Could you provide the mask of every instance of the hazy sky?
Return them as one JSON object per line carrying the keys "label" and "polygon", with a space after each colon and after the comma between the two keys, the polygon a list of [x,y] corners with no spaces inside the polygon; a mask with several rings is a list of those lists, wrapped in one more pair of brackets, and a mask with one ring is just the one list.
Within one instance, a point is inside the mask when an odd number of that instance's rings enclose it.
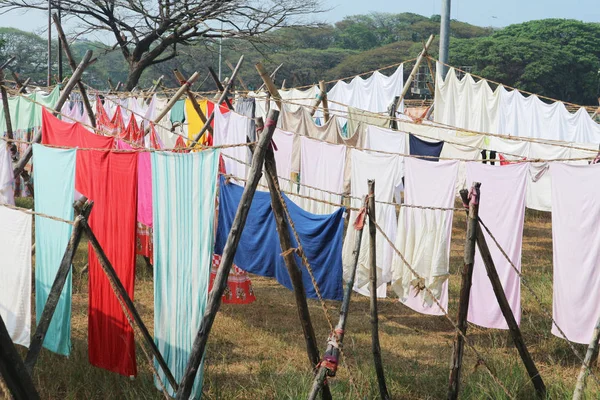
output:
{"label": "hazy sky", "polygon": [[[548,18],[568,18],[592,22],[600,22],[600,0],[595,0],[452,0],[452,18],[478,25],[499,27],[530,20]],[[361,14],[372,12],[388,12],[392,13],[411,12],[428,16],[439,14],[442,0],[322,0],[324,7],[332,9],[316,18],[328,22],[335,22],[348,15]],[[43,12],[27,11],[26,13],[14,12],[4,15],[0,15],[0,26],[8,26],[30,31],[41,33],[46,25],[46,17]]]}

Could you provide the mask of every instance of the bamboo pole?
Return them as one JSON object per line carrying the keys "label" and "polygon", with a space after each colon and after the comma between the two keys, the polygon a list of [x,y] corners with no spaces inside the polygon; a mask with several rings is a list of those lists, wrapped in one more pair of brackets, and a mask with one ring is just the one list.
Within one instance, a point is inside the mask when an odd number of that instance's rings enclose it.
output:
{"label": "bamboo pole", "polygon": [[40,397],[36,390],[32,379],[28,373],[18,352],[8,332],[2,317],[0,315],[0,375],[3,378],[10,393],[5,393],[6,397],[16,400],[38,400]]}
{"label": "bamboo pole", "polygon": [[321,80],[320,82],[319,80],[319,86],[322,96],[322,102],[325,124],[329,121],[330,117],[328,104],[326,86],[325,87],[325,82]]}
{"label": "bamboo pole", "polygon": [[[469,202],[469,210],[467,220],[467,226],[466,239],[464,251],[464,266],[461,273],[462,277],[457,320],[457,325],[461,333],[466,336],[467,328],[467,316],[471,289],[474,260],[476,244],[476,238],[479,204],[479,190],[482,183],[474,182],[472,188],[472,196]],[[463,355],[464,349],[464,337],[457,332],[454,343],[447,400],[455,400],[458,398]],[[460,191],[461,196],[466,199],[468,192],[464,189]]]}
{"label": "bamboo pole", "polygon": [[375,199],[375,180],[368,180],[368,187],[369,193],[368,208],[370,243],[370,311],[371,327],[372,351],[379,388],[380,396],[382,400],[387,400],[390,398],[386,384],[381,354],[378,326],[377,288],[377,273],[376,250],[376,228]]}
{"label": "bamboo pole", "polygon": [[[353,264],[350,273],[349,279],[346,283],[344,290],[343,300],[341,305],[339,319],[335,329],[334,336],[330,337],[324,357],[323,361],[319,364],[308,398],[310,400],[315,400],[323,385],[327,376],[334,377],[336,373],[344,337],[346,324],[349,313],[350,300],[354,285],[356,273],[356,269],[358,264],[362,237],[364,229],[364,218],[360,224],[349,225],[348,229],[357,229],[352,255],[353,257]],[[367,202],[367,197],[365,197],[363,208],[366,212]],[[358,217],[364,216],[364,211]]]}
{"label": "bamboo pole", "polygon": [[22,93],[23,94],[27,93],[27,87],[29,84],[31,80],[31,79],[29,76],[22,84],[21,88],[19,89],[18,93]]}
{"label": "bamboo pole", "polygon": [[205,349],[210,332],[221,303],[222,296],[227,286],[227,280],[233,263],[233,259],[242,234],[256,188],[261,177],[264,160],[274,132],[277,119],[279,115],[278,111],[272,110],[269,114],[267,122],[267,129],[260,137],[253,154],[252,164],[246,184],[230,231],[223,252],[222,259],[213,284],[213,288],[209,295],[205,312],[194,342],[192,350],[182,379],[176,395],[176,399],[188,399],[190,395]]}
{"label": "bamboo pole", "polygon": [[[2,103],[6,126],[6,135],[7,139],[12,140],[14,139],[14,135],[13,131],[8,95],[5,85],[5,77],[4,70],[0,68],[0,94],[2,97]],[[13,142],[7,142],[10,149],[11,157],[14,161],[18,158],[17,145]]]}
{"label": "bamboo pole", "polygon": [[[58,15],[54,12],[52,16],[59,37],[60,43],[67,58],[68,63],[72,71],[75,72],[77,66],[74,59],[72,54],[60,21]],[[85,108],[89,118],[92,127],[96,128],[96,122],[94,113],[88,98],[86,89],[81,80],[80,79],[76,82],[81,95],[83,102]]]}
{"label": "bamboo pole", "polygon": [[[259,61],[255,66],[258,72],[264,83],[261,87],[266,86],[268,92],[269,92],[270,96],[275,102],[279,110],[283,109],[282,108],[281,98],[278,90],[274,84],[272,80],[268,75],[263,65]],[[271,99],[267,98],[267,104],[270,104],[270,100]]]}
{"label": "bamboo pole", "polygon": [[[238,76],[237,78],[239,82],[244,89],[244,90],[249,91],[247,86],[245,84],[241,76]],[[227,60],[226,59],[226,63],[229,68],[232,72],[235,70],[233,65]]]}
{"label": "bamboo pole", "polygon": [[10,58],[1,65],[0,66],[0,70],[4,70],[9,65],[16,59],[16,56],[13,56]]}
{"label": "bamboo pole", "polygon": [[281,90],[285,90],[286,79],[284,79],[281,86]]}
{"label": "bamboo pole", "polygon": [[396,116],[396,112],[400,101],[400,97],[399,96],[395,96],[393,101],[389,109],[390,125],[390,129],[394,130],[398,130],[398,126]]}
{"label": "bamboo pole", "polygon": [[[193,93],[189,87],[187,87],[186,92],[187,96],[191,103],[194,109],[203,123],[206,124],[207,119],[198,102]],[[181,72],[174,68],[173,72],[178,82],[182,85],[185,83],[185,79]],[[213,128],[209,126],[208,129],[211,134],[213,133]]]}
{"label": "bamboo pole", "polygon": [[[91,64],[92,51],[88,49],[83,58],[71,77],[63,90],[55,107],[55,114],[59,112],[64,104],[67,100],[73,88],[80,79],[85,68]],[[29,145],[24,153],[14,168],[13,173],[15,179],[23,172],[25,167],[32,155],[32,145]],[[43,134],[40,131],[33,139],[33,143],[40,143]]]}
{"label": "bamboo pole", "polygon": [[[407,80],[405,84],[401,93],[400,98],[398,105],[400,105],[405,97],[409,90],[413,80],[417,73],[420,65],[423,59],[427,53],[429,48],[433,42],[435,35],[431,34],[424,48],[419,55]],[[396,109],[394,113],[398,110]]]}
{"label": "bamboo pole", "polygon": [[591,368],[594,361],[598,356],[598,344],[600,340],[600,318],[598,318],[591,340],[586,353],[584,361],[580,370],[575,390],[573,396],[573,400],[581,400],[585,398],[584,395],[586,384],[586,380],[589,373],[589,369]]}
{"label": "bamboo pole", "polygon": [[38,323],[25,359],[25,365],[30,375],[33,376],[33,371],[43,344],[44,340],[57,306],[69,273],[71,271],[72,263],[82,235],[82,227],[81,220],[88,217],[94,203],[89,203],[84,215],[80,215],[76,217],[71,236],[61,262]]}
{"label": "bamboo pole", "polygon": [[119,296],[123,301],[127,310],[130,314],[134,322],[142,333],[142,336],[149,347],[157,362],[163,371],[172,388],[177,391],[178,385],[162,355],[156,345],[153,339],[140,316],[134,304],[123,285],[109,260],[88,223],[86,218],[82,218],[81,223],[83,230],[88,238],[98,258],[101,267],[109,280],[116,291],[115,296]]}
{"label": "bamboo pole", "polygon": [[9,69],[10,72],[16,84],[16,89],[18,89],[20,93],[23,86],[23,82],[19,77],[13,70]]}
{"label": "bamboo pole", "polygon": [[228,92],[232,86],[236,76],[244,60],[244,56],[242,55],[239,60],[233,73],[232,72],[231,78],[224,88],[224,89],[216,103],[217,103],[215,108],[209,117],[207,121],[194,140],[194,143],[197,143],[208,128],[214,119],[216,109],[219,107],[226,97]]}
{"label": "bamboo pole", "polygon": [[116,86],[115,88],[115,92],[119,92],[122,86],[123,85],[121,81],[119,81]]}
{"label": "bamboo pole", "polygon": [[326,92],[324,89],[324,84],[323,87],[320,87],[319,95],[318,95],[313,104],[311,107],[310,115],[313,116],[316,112],[319,106],[323,100],[326,96]]}
{"label": "bamboo pole", "polygon": [[521,332],[506,296],[491,255],[484,235],[480,225],[477,222],[476,229],[476,241],[489,278],[498,303],[507,323],[512,338],[535,388],[537,394],[540,399],[546,399],[546,387],[536,366],[524,342]]}
{"label": "bamboo pole", "polygon": [[[225,92],[225,88],[223,86],[214,70],[210,67],[208,67],[209,73],[213,80],[217,88],[220,93],[224,93]],[[232,104],[229,99],[227,93],[225,93],[225,95],[224,100],[229,110],[233,110],[233,108]]]}
{"label": "bamboo pole", "polygon": [[[274,71],[269,75],[268,75],[271,80],[273,80],[276,74],[283,65],[283,63],[282,63],[277,67],[276,67]],[[259,92],[265,87],[265,83],[263,83],[258,89],[256,92],[258,93]],[[266,71],[265,69],[265,76],[267,76]],[[262,67],[262,64],[261,65]],[[262,78],[262,75],[261,76]],[[263,80],[264,82],[264,79]]]}
{"label": "bamboo pole", "polygon": [[[148,93],[152,95],[156,92],[157,88],[159,87],[162,82],[164,78],[164,75],[161,75],[150,89]],[[152,96],[151,96],[146,99],[146,104],[149,105],[152,99]],[[179,83],[182,84],[182,82]]]}

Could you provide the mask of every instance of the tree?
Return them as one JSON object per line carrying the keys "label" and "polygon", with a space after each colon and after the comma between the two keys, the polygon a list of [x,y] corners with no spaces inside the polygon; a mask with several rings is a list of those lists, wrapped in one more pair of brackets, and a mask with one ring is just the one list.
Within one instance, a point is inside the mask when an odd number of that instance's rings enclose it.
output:
{"label": "tree", "polygon": [[[135,0],[49,0],[54,11],[60,9],[64,16],[75,18],[79,23],[79,35],[94,31],[106,31],[116,40],[115,48],[119,49],[128,66],[128,73],[125,85],[127,90],[132,90],[137,84],[143,72],[149,67],[177,57],[179,47],[203,41],[209,42],[219,38],[243,38],[254,40],[275,28],[303,24],[301,17],[320,11],[320,0]],[[46,10],[48,1],[44,0],[2,0],[0,4],[0,10],[7,11],[15,9],[33,9]]]}

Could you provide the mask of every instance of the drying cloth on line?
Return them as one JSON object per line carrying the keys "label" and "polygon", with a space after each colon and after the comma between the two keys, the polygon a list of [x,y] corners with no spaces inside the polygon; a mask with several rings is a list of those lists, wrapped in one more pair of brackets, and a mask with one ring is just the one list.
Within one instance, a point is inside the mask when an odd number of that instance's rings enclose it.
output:
{"label": "drying cloth on line", "polygon": [[[364,148],[372,150],[390,152],[395,153],[406,154],[406,135],[405,133],[392,130],[371,125],[368,125],[366,131]],[[395,188],[395,197],[397,202],[400,203],[400,193],[403,189],[403,185],[401,184]],[[400,165],[400,172],[401,176],[404,176],[404,165],[403,158],[401,158]]]}
{"label": "drying cloth on line", "polygon": [[171,109],[170,112],[170,121],[173,123],[179,122],[183,122],[185,121],[186,99],[182,99],[177,101]]}
{"label": "drying cloth on line", "polygon": [[[245,117],[234,112],[224,111],[219,107],[215,110],[213,142],[214,146],[246,143],[246,138],[251,126],[251,119]],[[220,149],[223,156],[223,160],[227,173],[245,179],[246,177],[247,166],[244,164],[251,160],[251,155],[248,147],[244,146],[234,147]],[[224,156],[229,156],[241,161],[240,162]]]}
{"label": "drying cloth on line", "polygon": [[241,97],[236,99],[234,107],[235,111],[241,115],[250,119],[250,122],[248,126],[248,130],[247,134],[248,138],[252,141],[256,141],[255,119],[256,111],[256,103],[254,98],[245,98]]}
{"label": "drying cloth on line", "polygon": [[[211,149],[187,154],[171,153],[152,153],[154,216],[154,277],[155,287],[154,296],[155,306],[154,329],[155,341],[177,382],[181,381],[205,310],[213,251],[214,221],[219,154],[218,150]],[[203,366],[201,365],[195,380],[191,398],[200,398],[202,391]],[[157,370],[170,395],[174,396],[175,392],[168,382],[161,368],[155,362]],[[156,387],[160,389],[159,383],[155,380]]]}
{"label": "drying cloth on line", "polygon": [[[116,153],[100,150],[77,150],[75,190],[95,202],[89,220],[89,224],[127,292],[132,299],[134,294],[135,251],[135,241],[137,198],[137,153]],[[135,348],[133,332],[90,243],[88,247],[89,271],[89,290],[88,353],[91,364],[127,376],[136,376]],[[108,150],[114,148],[114,139],[93,134],[78,124],[70,124],[59,120],[44,110],[43,114],[42,143],[72,147],[103,148]]]}
{"label": "drying cloth on line", "polygon": [[[60,94],[58,85],[49,94],[39,91],[29,94],[24,94],[13,97],[9,96],[9,110],[13,131],[26,131],[38,127],[42,125],[42,111],[46,109],[54,109]],[[0,132],[6,133],[6,117],[2,108],[0,110]]]}
{"label": "drying cloth on line", "polygon": [[[597,222],[600,218],[600,187],[597,183],[600,170],[600,165],[576,166],[558,163],[551,163],[550,168],[552,183],[552,206],[553,278],[553,318],[565,334],[568,340],[584,344],[590,343],[596,323],[600,315],[600,251],[600,233]],[[563,337],[553,323],[552,333],[559,337]]]}
{"label": "drying cloth on line", "polygon": [[[448,306],[448,283],[450,248],[453,214],[453,210],[436,210],[401,207],[398,222],[398,230],[395,246],[421,278],[414,275],[400,257],[394,252],[392,267],[392,287],[404,304],[418,312],[431,315],[443,315],[444,313],[425,290],[421,290],[424,286],[430,289],[446,311]],[[408,157],[405,161],[405,203],[412,205],[446,208],[452,208],[454,204],[456,182],[459,163],[455,161],[442,161],[434,163]]]}
{"label": "drying cloth on line", "polygon": [[[549,172],[549,162],[537,163],[529,163],[529,172],[526,204],[527,208],[543,211],[551,211],[552,207],[551,196],[551,178]],[[567,147],[562,147],[539,143],[530,143],[529,159],[564,159],[569,157],[571,150]]]}
{"label": "drying cloth on line", "polygon": [[[279,121],[281,121],[282,113],[287,111],[294,112],[300,108],[303,108],[314,104],[315,100],[320,93],[320,88],[315,85],[305,90],[301,90],[293,88],[288,90],[282,89],[279,90],[279,94],[284,103],[284,110],[280,110],[275,101],[271,99],[269,105],[269,109],[275,109],[280,111],[280,116]],[[267,99],[272,97],[265,92],[259,92],[249,91],[248,96],[256,100],[256,117],[262,117],[266,119],[267,113]]]}
{"label": "drying cloth on line", "polygon": [[[470,162],[467,166],[467,183],[481,182],[479,205],[479,216],[489,229],[517,269],[521,271],[521,257],[525,211],[525,198],[528,174],[528,165],[523,163],[503,166],[493,166]],[[482,327],[500,329],[509,329],[499,306],[488,276],[478,246],[476,250],[468,315],[468,321]],[[505,294],[517,322],[520,323],[521,311],[520,278],[489,235],[482,226],[483,233]]]}
{"label": "drying cloth on line", "polygon": [[368,126],[385,127],[389,127],[389,116],[386,114],[378,114],[351,107],[348,107],[348,114],[344,138],[349,138],[358,135],[365,135],[365,132]]}
{"label": "drying cloth on line", "polygon": [[[137,221],[152,228],[153,224],[152,184],[152,170],[150,152],[138,151],[137,172]],[[119,140],[117,143],[117,149],[135,151],[129,144]]]}
{"label": "drying cloth on line", "polygon": [[0,140],[0,203],[15,205],[13,187],[14,179],[12,163],[9,148],[9,143]]}
{"label": "drying cloth on line", "polygon": [[419,138],[411,134],[409,136],[409,143],[410,155],[416,156],[424,160],[437,162],[438,161],[444,145],[444,141],[436,142],[430,142]]}
{"label": "drying cloth on line", "polygon": [[[35,166],[34,182],[36,195],[34,199],[35,211],[67,220],[73,220],[74,216],[73,206],[75,190],[76,149],[59,149],[51,148],[38,144],[33,144],[33,162]],[[35,215],[35,235],[36,251],[35,256],[36,322],[38,323],[71,236],[72,225],[42,217]],[[69,271],[65,285],[62,291],[54,314],[44,340],[43,346],[52,351],[65,356],[69,355],[71,347],[71,316],[72,272]]]}
{"label": "drying cloth on line", "polygon": [[[291,181],[293,172],[299,172],[297,171],[293,171],[292,161],[293,157],[296,157],[295,153],[300,153],[294,151],[295,147],[296,135],[290,132],[284,131],[276,127],[272,137],[272,141],[275,145],[274,154],[279,184],[281,190],[292,192],[298,189]],[[267,191],[268,184],[264,173],[260,181],[260,186],[256,189],[262,191]]]}
{"label": "drying cloth on line", "polygon": [[[331,144],[310,139],[306,137],[301,137],[301,155],[300,194],[315,199],[323,200],[337,204],[341,204],[341,195],[328,193],[323,191],[325,190],[336,193],[342,193],[344,184],[344,176],[346,156],[346,147],[342,145]],[[293,196],[292,199],[305,210],[315,214],[330,214],[336,211],[339,207],[314,200],[300,197],[296,200]],[[307,187],[310,186],[321,190],[314,189]]]}
{"label": "drying cloth on line", "polygon": [[[377,223],[393,243],[396,237],[397,223],[395,206],[391,204],[383,204],[379,202],[393,202],[394,190],[402,182],[401,169],[402,157],[394,155],[372,154],[370,152],[351,149],[352,165],[352,197],[352,207],[357,208],[363,207],[362,201],[368,193],[368,179],[375,179],[375,198],[377,202],[375,206]],[[393,249],[378,230],[376,240],[376,256],[378,280],[378,297],[386,297],[386,287],[385,283],[391,281],[391,265],[393,253]],[[355,290],[364,295],[368,295],[369,291],[370,263],[369,258],[370,250],[368,234],[363,233],[356,273]],[[355,236],[357,231],[350,226],[347,230],[343,250],[344,279],[348,280],[354,263],[353,253]],[[353,223],[358,215],[358,211],[351,210],[349,222]],[[364,232],[368,232],[368,218],[365,224]]]}
{"label": "drying cloth on line", "polygon": [[[342,300],[343,295],[342,280],[342,254],[343,217],[345,209],[341,208],[331,215],[316,215],[304,211],[285,196],[284,199],[299,236],[304,253],[308,260],[323,298],[333,300]],[[291,290],[292,286],[283,257],[271,204],[270,193],[257,191],[254,196],[243,232],[234,259],[235,264],[245,271],[267,277],[275,277],[279,283]],[[227,183],[221,178],[220,186],[219,217],[215,246],[215,254],[222,254],[228,236],[244,189],[233,183]],[[316,292],[309,274],[298,254],[295,254],[296,262],[301,271],[306,295],[310,298],[317,298]],[[298,245],[288,225],[293,249]]]}
{"label": "drying cloth on line", "polygon": [[9,209],[5,207],[0,207],[0,251],[0,277],[0,313],[9,334],[14,343],[29,347],[30,341],[31,317],[31,259],[32,217],[20,211]]}
{"label": "drying cloth on line", "polygon": [[[189,146],[204,126],[204,123],[194,108],[190,99],[185,99],[185,124],[187,127],[187,134],[188,138],[187,145]],[[214,104],[206,100],[199,100],[198,103],[201,110],[207,118],[213,112],[214,108]]]}

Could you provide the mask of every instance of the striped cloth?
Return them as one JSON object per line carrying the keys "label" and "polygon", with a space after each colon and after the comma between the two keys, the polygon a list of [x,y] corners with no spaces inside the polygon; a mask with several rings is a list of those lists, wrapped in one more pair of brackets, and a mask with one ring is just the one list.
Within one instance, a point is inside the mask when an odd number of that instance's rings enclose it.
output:
{"label": "striped cloth", "polygon": [[[154,241],[155,323],[154,327],[155,341],[176,380],[181,381],[206,305],[213,250],[216,191],[219,155],[218,150],[212,149],[191,153],[152,153],[153,214],[154,226]],[[197,375],[191,398],[201,398],[202,376],[202,366]],[[175,394],[157,363],[155,362],[160,378],[170,394]],[[155,383],[160,390],[160,383]]]}

